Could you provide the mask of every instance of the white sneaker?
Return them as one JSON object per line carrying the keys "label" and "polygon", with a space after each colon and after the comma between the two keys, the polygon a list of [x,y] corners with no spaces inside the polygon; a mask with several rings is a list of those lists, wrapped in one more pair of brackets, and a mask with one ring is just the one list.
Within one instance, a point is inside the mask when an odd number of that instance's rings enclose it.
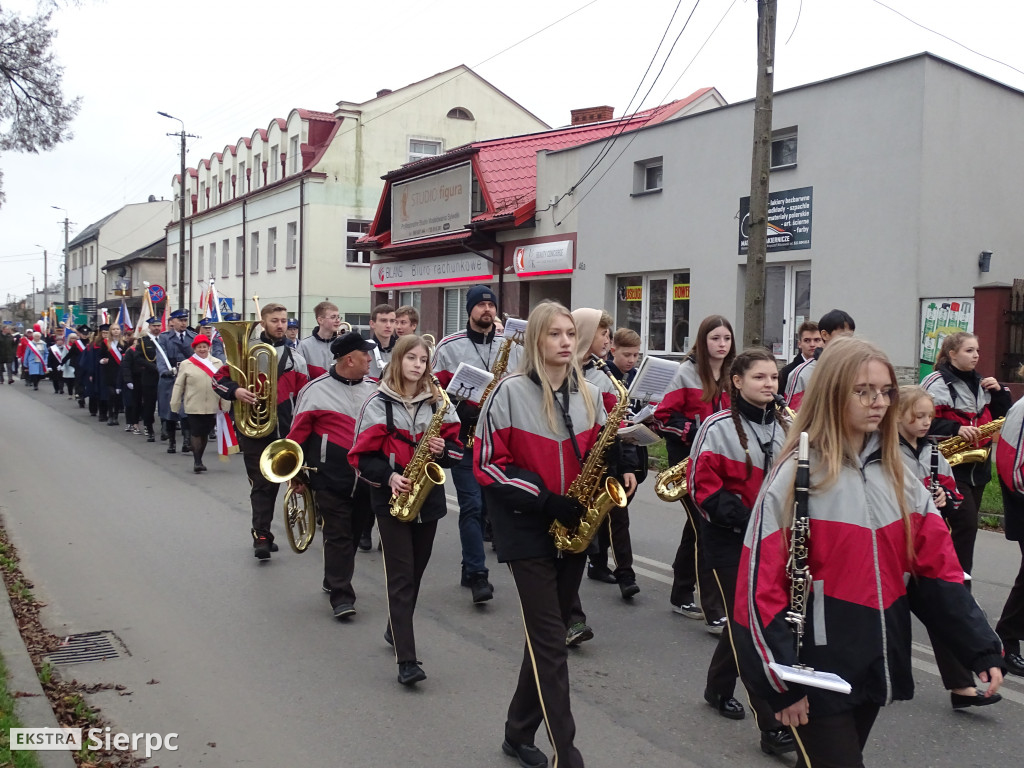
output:
{"label": "white sneaker", "polygon": [[727,617],[721,617],[711,622],[706,625],[706,631],[715,635],[722,635],[728,621]]}
{"label": "white sneaker", "polygon": [[702,620],[704,616],[702,609],[693,602],[681,605],[673,605],[673,612],[691,619]]}

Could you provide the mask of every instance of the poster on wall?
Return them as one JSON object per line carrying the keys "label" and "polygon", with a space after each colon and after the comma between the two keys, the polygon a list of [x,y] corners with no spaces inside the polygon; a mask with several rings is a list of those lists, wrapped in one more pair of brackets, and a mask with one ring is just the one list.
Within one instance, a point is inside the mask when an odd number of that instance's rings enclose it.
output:
{"label": "poster on wall", "polygon": [[973,332],[974,308],[973,298],[929,298],[920,300],[921,313],[919,347],[919,380],[934,371],[934,364],[943,340],[946,336],[960,331]]}
{"label": "poster on wall", "polygon": [[[769,193],[767,253],[811,248],[812,211],[813,203],[813,187],[800,188]],[[743,256],[748,252],[750,217],[750,196],[740,198],[738,245],[738,253]]]}

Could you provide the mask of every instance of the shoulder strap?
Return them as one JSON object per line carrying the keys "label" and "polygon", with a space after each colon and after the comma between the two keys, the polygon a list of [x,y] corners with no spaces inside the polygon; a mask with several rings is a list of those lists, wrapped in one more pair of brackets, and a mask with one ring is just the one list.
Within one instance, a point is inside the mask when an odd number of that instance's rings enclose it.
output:
{"label": "shoulder strap", "polygon": [[384,401],[386,422],[386,431],[389,436],[392,436],[412,446],[417,446],[416,442],[408,438],[394,427],[393,414],[393,402],[390,398],[384,397]]}

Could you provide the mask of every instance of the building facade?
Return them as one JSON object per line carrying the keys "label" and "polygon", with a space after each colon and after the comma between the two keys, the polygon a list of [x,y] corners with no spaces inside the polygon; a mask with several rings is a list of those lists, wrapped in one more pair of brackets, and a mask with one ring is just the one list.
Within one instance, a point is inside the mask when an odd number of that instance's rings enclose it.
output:
{"label": "building facade", "polygon": [[162,235],[159,239],[119,259],[108,261],[102,268],[104,279],[104,300],[99,303],[99,308],[105,308],[112,311],[110,315],[115,317],[123,299],[134,321],[138,319],[137,315],[142,306],[144,293],[150,285],[162,285],[165,278],[166,268],[166,241]]}
{"label": "building facade", "polygon": [[[545,128],[544,123],[466,67],[460,66],[395,91],[383,90],[364,103],[339,102],[333,114],[299,109],[208,157],[186,175],[186,301],[194,312],[207,282],[213,277],[218,293],[248,318],[256,313],[251,297],[258,294],[260,303],[279,301],[301,322],[304,334],[314,323],[312,308],[325,298],[335,302],[351,325],[365,328],[370,308],[369,252],[354,245],[368,231],[383,185],[380,176],[400,164],[443,153],[452,147],[483,137]],[[179,222],[176,206],[173,221],[167,228],[167,280],[173,301],[178,295]],[[178,191],[181,178],[175,177],[172,185]]]}

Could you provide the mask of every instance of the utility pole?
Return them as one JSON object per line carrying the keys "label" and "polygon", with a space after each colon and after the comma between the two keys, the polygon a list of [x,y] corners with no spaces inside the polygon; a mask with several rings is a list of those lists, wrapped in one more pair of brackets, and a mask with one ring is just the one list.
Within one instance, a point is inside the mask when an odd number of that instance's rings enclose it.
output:
{"label": "utility pole", "polygon": [[168,133],[167,136],[180,136],[180,183],[179,206],[179,241],[178,264],[178,280],[179,294],[178,305],[180,309],[186,307],[185,296],[185,223],[186,165],[185,161],[186,149],[186,138],[197,138],[199,137],[186,133],[184,123],[181,119],[164,112],[158,111],[157,114],[177,121],[182,124],[180,133]]}
{"label": "utility pole", "polygon": [[51,208],[64,211],[65,217],[63,221],[64,231],[64,256],[63,301],[64,311],[66,315],[70,310],[69,305],[69,290],[68,286],[69,278],[69,273],[68,262],[69,256],[68,252],[69,234],[69,222],[67,212],[65,209],[55,206],[51,206]]}
{"label": "utility pole", "polygon": [[36,295],[35,276],[31,273],[27,273],[30,275],[32,282],[32,306],[33,324],[37,318],[36,313]]}
{"label": "utility pole", "polygon": [[765,264],[767,249],[767,221],[771,151],[774,61],[777,0],[758,0],[758,68],[756,88],[753,141],[746,277],[743,345],[747,347],[764,346],[764,304]]}
{"label": "utility pole", "polygon": [[[48,280],[48,252],[44,247],[43,251],[44,257],[44,287],[43,291],[44,295],[44,311],[49,312]],[[42,247],[37,244],[36,247]]]}

